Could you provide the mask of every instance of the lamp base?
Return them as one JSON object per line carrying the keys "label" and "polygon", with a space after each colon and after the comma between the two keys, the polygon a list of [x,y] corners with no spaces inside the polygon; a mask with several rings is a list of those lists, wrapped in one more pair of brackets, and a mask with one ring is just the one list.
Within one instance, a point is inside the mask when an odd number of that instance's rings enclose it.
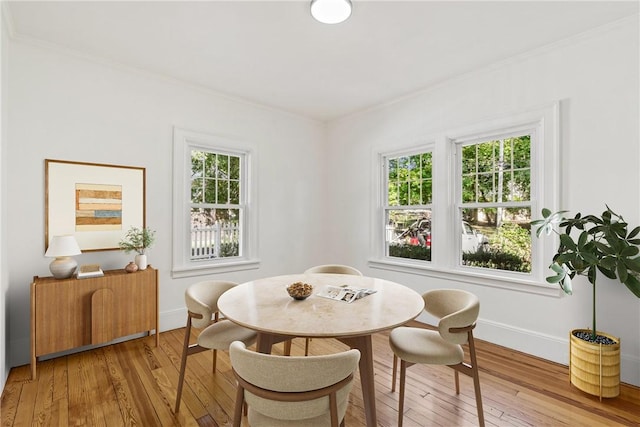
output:
{"label": "lamp base", "polygon": [[75,271],[77,266],[76,260],[71,257],[65,256],[67,257],[57,257],[51,262],[49,267],[52,274],[54,278],[59,279],[66,279],[71,277]]}

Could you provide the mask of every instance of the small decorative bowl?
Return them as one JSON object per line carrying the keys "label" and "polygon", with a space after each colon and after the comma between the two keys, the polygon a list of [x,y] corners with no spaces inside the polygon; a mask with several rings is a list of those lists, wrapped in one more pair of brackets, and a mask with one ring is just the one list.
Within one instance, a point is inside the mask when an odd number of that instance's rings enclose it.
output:
{"label": "small decorative bowl", "polygon": [[287,292],[293,299],[298,300],[303,300],[310,296],[314,290],[312,285],[300,282],[295,282],[287,287]]}

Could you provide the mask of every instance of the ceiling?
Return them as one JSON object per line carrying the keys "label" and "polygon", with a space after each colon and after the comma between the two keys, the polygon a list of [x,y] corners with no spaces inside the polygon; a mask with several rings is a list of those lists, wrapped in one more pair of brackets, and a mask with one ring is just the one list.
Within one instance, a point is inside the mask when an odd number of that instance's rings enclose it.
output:
{"label": "ceiling", "polygon": [[638,13],[638,1],[430,1],[389,1],[355,0],[351,18],[342,24],[326,25],[314,21],[309,12],[309,1],[234,1],[70,1],[14,1],[8,3],[8,26],[15,39],[44,42],[113,62],[171,77],[227,95],[323,121],[328,121],[398,99],[490,64]]}

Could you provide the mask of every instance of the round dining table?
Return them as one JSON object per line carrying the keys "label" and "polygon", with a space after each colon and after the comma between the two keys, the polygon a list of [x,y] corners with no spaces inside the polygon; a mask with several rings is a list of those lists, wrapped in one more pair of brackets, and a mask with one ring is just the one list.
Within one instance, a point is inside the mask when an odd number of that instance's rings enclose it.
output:
{"label": "round dining table", "polygon": [[[218,300],[218,308],[224,317],[240,325],[259,332],[255,350],[264,353],[270,353],[273,344],[289,340],[294,337],[317,338],[335,338],[352,348],[358,349],[361,354],[359,365],[366,421],[367,426],[377,427],[372,342],[372,334],[400,326],[420,315],[424,308],[424,301],[419,293],[398,283],[373,277],[324,273],[285,275],[260,279],[238,285],[224,293]],[[327,286],[369,289],[375,292],[349,303],[320,296]],[[290,297],[286,290],[287,286],[297,282],[313,285],[313,294],[305,300],[296,300]]]}

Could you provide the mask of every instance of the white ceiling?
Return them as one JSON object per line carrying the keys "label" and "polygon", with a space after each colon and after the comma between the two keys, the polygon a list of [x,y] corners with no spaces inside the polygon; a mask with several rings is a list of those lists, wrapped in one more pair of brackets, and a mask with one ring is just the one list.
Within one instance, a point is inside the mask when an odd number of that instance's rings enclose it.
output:
{"label": "white ceiling", "polygon": [[8,3],[9,26],[15,38],[43,41],[111,61],[169,76],[222,93],[320,120],[330,120],[397,99],[448,79],[544,45],[640,12],[638,1],[458,1],[395,1],[353,0],[354,8],[351,18],[343,24],[326,25],[315,22],[309,13],[309,1],[236,1],[145,1],[133,2],[99,1],[45,2],[17,1]]}

